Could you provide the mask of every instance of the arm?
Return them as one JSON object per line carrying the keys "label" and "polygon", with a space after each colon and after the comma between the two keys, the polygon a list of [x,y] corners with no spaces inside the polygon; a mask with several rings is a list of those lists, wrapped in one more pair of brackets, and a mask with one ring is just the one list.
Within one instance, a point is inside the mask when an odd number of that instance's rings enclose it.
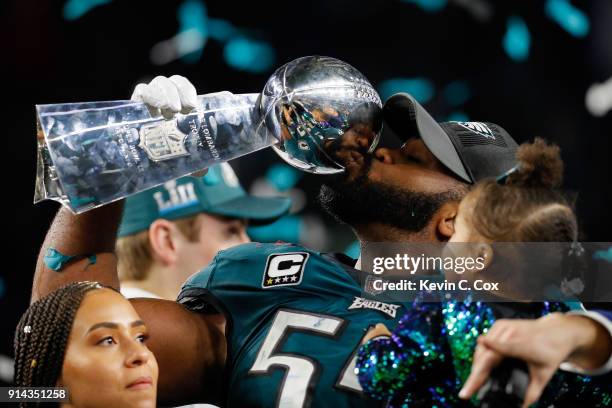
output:
{"label": "arm", "polygon": [[147,345],[155,355],[159,366],[158,404],[162,406],[173,406],[199,402],[206,402],[222,405],[224,394],[224,370],[226,351],[226,345],[223,328],[224,318],[218,314],[200,314],[191,312],[177,302],[154,299],[133,299],[132,303],[138,313],[147,325],[150,335]]}
{"label": "arm", "polygon": [[[71,282],[87,280],[96,281],[114,288],[119,288],[114,251],[117,230],[123,207],[122,202],[116,202],[90,211],[80,215],[75,215],[69,210],[63,207],[59,210],[47,234],[38,257],[33,283],[31,303],[62,286]],[[60,271],[53,271],[45,265],[44,256],[51,247],[64,254],[78,256],[96,254],[97,259],[95,264],[89,264],[88,260],[84,259],[70,263]]]}
{"label": "arm", "polygon": [[479,337],[471,372],[460,394],[460,398],[469,398],[484,384],[493,368],[505,357],[514,357],[526,361],[529,367],[530,381],[525,398],[524,407],[538,400],[542,392],[555,372],[564,361],[587,370],[601,367],[610,357],[612,350],[612,341],[606,328],[592,319],[581,315],[554,313],[535,320],[498,320],[486,335]]}
{"label": "arm", "polygon": [[388,359],[389,354],[394,353],[400,354],[402,350],[392,338],[392,336],[387,327],[379,323],[373,328],[369,330],[359,351],[357,356],[356,365],[359,381],[365,393],[380,399],[390,395],[393,390],[402,388],[403,383],[399,384],[400,373],[403,372],[403,365],[393,366],[393,362]]}
{"label": "arm", "polygon": [[[566,361],[561,364],[560,368],[563,370],[586,375],[598,375],[607,373],[612,371],[612,313],[608,311],[576,311],[567,313],[570,315],[587,317],[590,322],[589,327],[596,329],[600,339],[595,347],[578,350]],[[607,344],[608,358],[603,363],[599,364],[601,360],[606,354],[606,346]],[[608,332],[608,337],[601,329],[602,327]]]}
{"label": "arm", "polygon": [[[358,377],[365,393],[380,399],[393,395],[397,392],[410,393],[416,398],[419,391],[427,388],[425,384],[441,382],[434,377],[443,373],[445,368],[439,359],[443,352],[439,344],[442,339],[436,335],[440,322],[440,311],[437,305],[430,307],[415,308],[404,315],[391,335],[384,325],[379,324],[367,334],[364,340],[369,340],[360,348],[356,364],[358,371]],[[427,320],[429,324],[421,324]]]}

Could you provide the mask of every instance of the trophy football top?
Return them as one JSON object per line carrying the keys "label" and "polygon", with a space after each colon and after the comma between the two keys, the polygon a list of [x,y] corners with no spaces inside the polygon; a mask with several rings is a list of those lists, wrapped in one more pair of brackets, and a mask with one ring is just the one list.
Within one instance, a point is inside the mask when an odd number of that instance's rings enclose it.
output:
{"label": "trophy football top", "polygon": [[309,56],[296,59],[277,69],[267,82],[260,98],[260,109],[268,129],[280,140],[274,148],[283,159],[293,166],[312,173],[329,174],[343,172],[344,168],[341,151],[350,147],[354,148],[356,138],[366,138],[369,153],[375,148],[378,142],[382,125],[381,116],[381,100],[374,88],[360,72],[345,62],[333,58],[320,56]]}

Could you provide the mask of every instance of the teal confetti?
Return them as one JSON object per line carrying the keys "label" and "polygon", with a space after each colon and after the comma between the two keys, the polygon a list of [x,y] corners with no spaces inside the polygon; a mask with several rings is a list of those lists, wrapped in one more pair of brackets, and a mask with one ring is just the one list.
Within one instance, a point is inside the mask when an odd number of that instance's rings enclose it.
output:
{"label": "teal confetti", "polygon": [[528,58],[530,49],[531,41],[530,34],[526,24],[523,19],[517,16],[510,16],[507,22],[507,30],[503,39],[503,47],[509,57],[516,61],[520,62],[524,61]]}

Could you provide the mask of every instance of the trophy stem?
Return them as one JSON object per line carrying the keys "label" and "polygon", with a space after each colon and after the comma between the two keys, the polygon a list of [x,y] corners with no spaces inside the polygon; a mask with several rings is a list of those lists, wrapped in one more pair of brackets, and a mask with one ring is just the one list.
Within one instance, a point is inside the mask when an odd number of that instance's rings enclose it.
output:
{"label": "trophy stem", "polygon": [[199,171],[214,164],[252,153],[275,144],[277,140],[265,127],[256,103],[258,94],[235,95],[227,92],[198,96],[199,106],[194,112],[168,120],[151,116],[145,104],[131,101],[117,101],[45,105],[37,105],[38,151],[37,175],[35,202],[47,199],[58,201],[77,214],[158,185],[170,180]]}

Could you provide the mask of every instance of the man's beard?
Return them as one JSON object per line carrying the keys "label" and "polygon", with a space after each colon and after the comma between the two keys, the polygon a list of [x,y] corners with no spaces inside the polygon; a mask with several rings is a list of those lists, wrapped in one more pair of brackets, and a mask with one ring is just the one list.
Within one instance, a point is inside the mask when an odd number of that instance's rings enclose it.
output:
{"label": "man's beard", "polygon": [[425,228],[441,205],[448,201],[461,199],[457,191],[451,191],[439,193],[426,193],[402,189],[392,185],[370,181],[367,176],[373,159],[369,155],[364,157],[365,163],[357,177],[349,181],[345,174],[330,177],[327,183],[322,185],[319,196],[319,202],[326,211],[339,221],[353,226],[380,223],[404,230],[408,232],[420,232]]}

